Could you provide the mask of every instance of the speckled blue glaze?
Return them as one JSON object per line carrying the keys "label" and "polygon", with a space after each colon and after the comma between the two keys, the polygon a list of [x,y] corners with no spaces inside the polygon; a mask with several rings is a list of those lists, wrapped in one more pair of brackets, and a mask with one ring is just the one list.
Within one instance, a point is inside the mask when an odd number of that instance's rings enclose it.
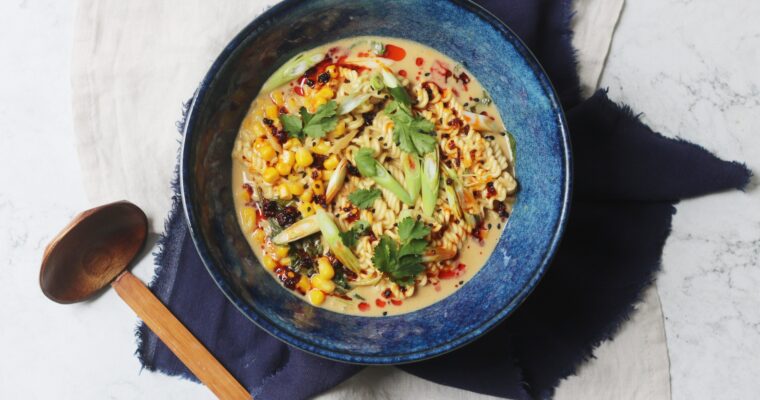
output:
{"label": "speckled blue glaze", "polygon": [[[432,0],[383,1],[286,0],[261,15],[234,38],[214,63],[196,93],[188,114],[181,158],[181,182],[184,207],[194,243],[214,281],[239,310],[266,331],[289,344],[324,357],[347,362],[369,364],[393,364],[411,362],[433,357],[468,343],[507,317],[529,294],[543,274],[557,246],[565,222],[570,193],[571,167],[567,131],[559,102],[543,70],[518,38],[496,18],[471,2]],[[231,184],[231,151],[236,134],[247,108],[265,80],[279,65],[299,52],[341,38],[362,35],[380,35],[410,39],[430,46],[457,60],[461,60],[491,94],[509,130],[517,141],[516,174],[521,185],[517,203],[493,255],[479,273],[452,295],[424,309],[399,316],[376,318],[344,315],[313,307],[282,288],[259,264],[235,221]]]}

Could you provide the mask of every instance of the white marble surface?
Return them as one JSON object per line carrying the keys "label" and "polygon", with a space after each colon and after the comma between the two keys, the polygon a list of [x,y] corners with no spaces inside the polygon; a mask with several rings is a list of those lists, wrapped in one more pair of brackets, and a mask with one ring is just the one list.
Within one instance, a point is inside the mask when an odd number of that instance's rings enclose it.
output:
{"label": "white marble surface", "polygon": [[[75,152],[70,112],[69,57],[75,2],[6,0],[0,3],[0,120],[0,249],[3,264],[0,283],[0,399],[57,398],[61,399],[210,398],[204,387],[152,373],[140,373],[133,342],[134,317],[112,292],[89,304],[62,306],[47,301],[37,287],[38,268],[43,246],[75,212],[87,207]],[[760,136],[754,128],[760,125],[760,76],[755,75],[760,65],[760,32],[750,16],[760,14],[760,4],[753,0],[734,0],[728,5],[708,0],[635,0],[627,3],[601,84],[610,88],[610,97],[631,104],[655,129],[699,143],[722,157],[745,160],[754,171],[760,171]],[[674,399],[745,399],[760,395],[760,194],[756,181],[749,193],[728,193],[682,202],[674,220],[673,233],[666,246],[659,283],[670,350]],[[138,277],[148,280],[152,269],[149,256],[134,269]]]}
{"label": "white marble surface", "polygon": [[[627,1],[600,84],[609,87],[609,97],[631,105],[651,127],[669,136],[676,136],[698,143],[723,158],[742,160],[760,176],[760,29],[752,17],[760,15],[760,2],[753,0],[714,1],[710,0],[637,0]],[[670,356],[673,399],[747,399],[760,397],[760,189],[757,175],[746,193],[731,192],[682,202],[674,219],[672,233],[666,244],[658,286],[663,308]]]}

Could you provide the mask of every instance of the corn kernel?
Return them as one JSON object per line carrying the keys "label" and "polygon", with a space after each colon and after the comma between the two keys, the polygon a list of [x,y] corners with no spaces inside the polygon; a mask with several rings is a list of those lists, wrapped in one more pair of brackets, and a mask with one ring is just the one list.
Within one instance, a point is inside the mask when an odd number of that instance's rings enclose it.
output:
{"label": "corn kernel", "polygon": [[289,190],[287,186],[288,185],[283,184],[278,187],[277,193],[279,199],[284,200],[288,200],[292,199],[292,194]]}
{"label": "corn kernel", "polygon": [[295,155],[296,161],[296,165],[303,168],[308,166],[312,164],[313,160],[311,153],[308,149],[302,148],[297,151]]}
{"label": "corn kernel", "polygon": [[254,132],[257,137],[265,137],[267,133],[267,128],[261,123],[258,122],[254,124],[253,129]]}
{"label": "corn kernel", "polygon": [[312,147],[311,151],[317,154],[323,155],[327,155],[328,154],[331,147],[330,143],[328,142],[323,141],[316,145],[316,146]]}
{"label": "corn kernel", "polygon": [[315,274],[310,279],[312,286],[326,293],[332,293],[335,289],[335,284],[329,279],[325,278],[319,274]]}
{"label": "corn kernel", "polygon": [[308,91],[308,89],[304,89],[305,93],[305,96],[303,101],[304,105],[309,111],[313,112],[315,107],[314,106],[314,100],[306,94]]}
{"label": "corn kernel", "polygon": [[333,278],[335,273],[332,265],[327,257],[321,257],[317,260],[318,266],[319,275],[323,278],[327,280],[331,280]]}
{"label": "corn kernel", "polygon": [[336,126],[335,130],[333,132],[334,137],[340,137],[344,135],[346,131],[346,125],[345,123],[342,119]]}
{"label": "corn kernel", "polygon": [[324,182],[328,182],[334,171],[329,170],[325,170],[321,172],[321,178]]}
{"label": "corn kernel", "polygon": [[270,104],[265,107],[265,113],[267,117],[268,118],[272,120],[277,120],[279,115],[278,108],[275,104]]}
{"label": "corn kernel", "polygon": [[268,142],[266,138],[264,137],[258,137],[254,142],[254,146],[253,144],[254,149],[258,150],[259,149],[263,146],[266,145],[268,145]]}
{"label": "corn kernel", "polygon": [[296,182],[290,181],[292,182],[287,182],[287,186],[290,193],[296,196],[300,196],[304,193],[304,189],[303,185],[299,182],[295,181]]}
{"label": "corn kernel", "polygon": [[276,155],[276,153],[274,149],[268,144],[262,144],[258,149],[259,156],[263,159],[267,161],[271,161]]}
{"label": "corn kernel", "polygon": [[300,196],[300,200],[305,203],[309,203],[312,201],[313,197],[313,193],[312,189],[306,189]]}
{"label": "corn kernel", "polygon": [[264,171],[262,176],[265,182],[270,183],[270,184],[276,182],[280,175],[278,171],[278,170],[273,167],[267,167]]}
{"label": "corn kernel", "polygon": [[259,228],[254,231],[252,236],[255,243],[262,245],[264,242],[266,236],[265,232],[261,229]]}
{"label": "corn kernel", "polygon": [[301,277],[296,285],[296,288],[301,292],[305,294],[311,289],[311,285],[308,278],[304,275],[301,275]]}
{"label": "corn kernel", "polygon": [[288,150],[285,150],[280,156],[280,162],[281,162],[288,165],[292,167],[294,165],[295,161],[295,156],[293,152]]}
{"label": "corn kernel", "polygon": [[314,107],[317,108],[327,103],[327,99],[321,97],[317,97],[314,101]]}
{"label": "corn kernel", "polygon": [[284,149],[288,150],[301,146],[301,142],[296,138],[291,138],[287,140],[283,146]]}
{"label": "corn kernel", "polygon": [[281,259],[280,258],[279,262],[281,265],[286,266],[290,266],[292,262],[291,258],[289,257],[285,257]]}
{"label": "corn kernel", "polygon": [[282,106],[284,102],[283,94],[282,92],[278,90],[279,91],[274,91],[270,96],[271,100],[278,106]]}
{"label": "corn kernel", "polygon": [[250,196],[246,190],[239,190],[236,195],[237,199],[239,202],[244,204],[250,201]]}
{"label": "corn kernel", "polygon": [[277,262],[271,257],[267,255],[266,254],[263,258],[263,265],[267,270],[272,271],[277,267]]}
{"label": "corn kernel", "polygon": [[281,161],[276,164],[276,169],[279,174],[283,176],[290,174],[291,170],[291,165],[289,165]]}
{"label": "corn kernel", "polygon": [[325,192],[325,187],[324,183],[317,181],[312,185],[314,194],[319,195],[323,195]]}
{"label": "corn kernel", "polygon": [[331,65],[326,68],[326,73],[327,71],[330,75],[332,79],[333,78],[337,77],[337,71],[335,65]]}
{"label": "corn kernel", "polygon": [[316,96],[325,100],[330,99],[334,96],[334,92],[333,91],[330,87],[326,86],[323,86],[316,94]]}
{"label": "corn kernel", "polygon": [[312,289],[308,291],[308,297],[311,304],[317,306],[321,305],[324,302],[325,298],[325,294],[321,291],[318,289]]}
{"label": "corn kernel", "polygon": [[302,202],[298,204],[297,208],[304,218],[308,217],[315,214],[315,209],[312,203],[308,202]]}
{"label": "corn kernel", "polygon": [[333,154],[328,158],[324,161],[324,167],[329,170],[334,170],[337,166],[339,162],[339,161],[337,156]]}
{"label": "corn kernel", "polygon": [[275,254],[280,258],[286,257],[288,255],[289,251],[289,247],[287,246],[277,246],[275,249]]}
{"label": "corn kernel", "polygon": [[253,229],[256,225],[256,212],[254,208],[250,207],[244,207],[241,213],[241,217],[243,224],[245,230],[249,230]]}

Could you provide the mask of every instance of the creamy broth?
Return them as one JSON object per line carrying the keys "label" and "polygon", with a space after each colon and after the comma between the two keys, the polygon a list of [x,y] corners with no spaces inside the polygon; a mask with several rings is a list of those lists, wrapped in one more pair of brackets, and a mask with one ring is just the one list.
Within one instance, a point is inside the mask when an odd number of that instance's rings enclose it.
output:
{"label": "creamy broth", "polygon": [[[443,90],[449,88],[454,99],[465,109],[479,115],[487,115],[491,129],[482,133],[487,141],[496,143],[510,164],[504,173],[514,177],[513,157],[506,131],[497,109],[475,77],[458,62],[428,47],[408,40],[380,37],[354,37],[327,44],[309,52],[330,54],[337,51],[349,60],[372,54],[373,47],[380,43],[384,45],[384,56],[395,60],[389,68],[406,86],[411,98],[415,99],[415,88],[423,82],[433,82]],[[485,263],[493,251],[500,237],[516,195],[513,187],[503,201],[501,216],[489,208],[475,230],[481,235],[482,241],[470,234],[461,238],[464,242],[456,258],[440,262],[433,276],[428,273],[424,285],[416,277],[412,295],[405,297],[388,296],[389,286],[376,285],[351,288],[344,294],[328,293],[320,307],[341,313],[376,317],[406,313],[428,306],[450,295],[475,275]],[[279,192],[261,181],[262,169],[274,165],[274,161],[256,166],[248,162],[240,144],[236,144],[232,173],[232,184],[236,214],[242,230],[256,255],[275,280],[281,280],[282,265],[277,275],[270,267],[274,264],[264,262],[265,252],[273,249],[268,237],[261,238],[261,212],[252,218],[251,185],[257,185],[276,196]],[[262,91],[252,104],[238,138],[240,142],[244,131],[253,132],[251,126],[256,118],[255,113],[262,113],[266,106],[279,100],[278,95]],[[280,114],[286,109],[293,112],[286,99],[293,97],[298,101],[305,80],[297,79],[275,90],[283,93],[285,100],[278,110]],[[473,194],[484,198],[490,195],[493,185],[486,184],[484,191],[473,190]],[[310,298],[297,288],[290,293],[308,302]],[[317,142],[307,137],[303,142],[316,151]],[[341,189],[333,202],[349,195],[348,189]],[[438,134],[438,144],[442,147],[448,145],[448,140]],[[363,217],[376,209],[358,210]],[[438,197],[445,197],[444,186],[440,185]],[[467,175],[462,182],[479,178]],[[418,199],[414,209],[418,209],[422,200]],[[364,239],[376,245],[378,240]],[[278,153],[275,161],[284,157]],[[282,256],[281,260],[289,260],[289,256]],[[298,200],[298,195],[293,195],[293,201]],[[339,220],[339,226],[345,222]]]}

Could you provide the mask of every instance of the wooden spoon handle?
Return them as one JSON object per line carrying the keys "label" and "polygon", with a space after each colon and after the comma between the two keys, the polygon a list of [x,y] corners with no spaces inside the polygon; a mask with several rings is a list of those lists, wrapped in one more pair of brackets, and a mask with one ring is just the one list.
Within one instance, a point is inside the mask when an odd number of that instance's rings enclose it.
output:
{"label": "wooden spoon handle", "polygon": [[112,282],[112,286],[119,295],[163,342],[192,372],[203,383],[220,399],[253,399],[247,391],[225,368],[160,301],[139,279],[126,270]]}

